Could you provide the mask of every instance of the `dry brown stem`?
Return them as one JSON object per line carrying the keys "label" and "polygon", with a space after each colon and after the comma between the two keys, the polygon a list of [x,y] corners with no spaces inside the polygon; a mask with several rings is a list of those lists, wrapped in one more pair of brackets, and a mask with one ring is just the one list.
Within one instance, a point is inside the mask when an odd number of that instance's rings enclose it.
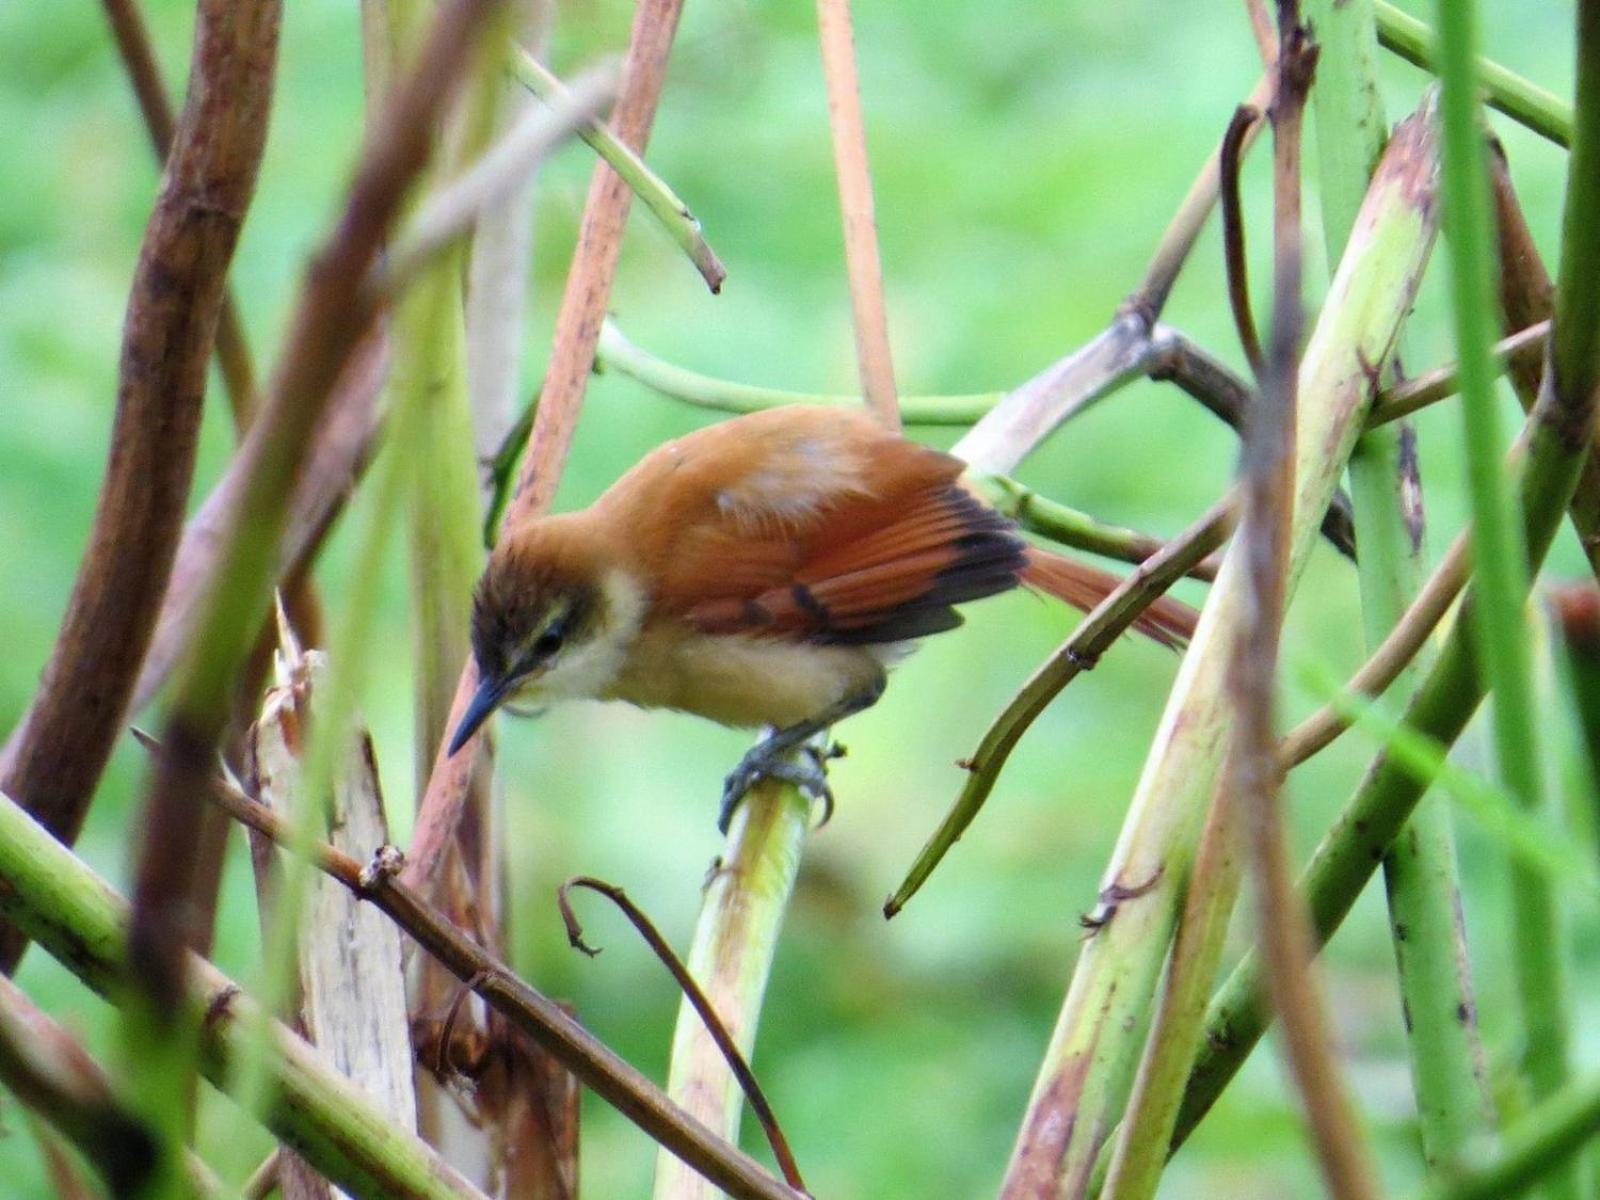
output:
{"label": "dry brown stem", "polygon": [[[661,1090],[592,1035],[563,1008],[524,982],[404,880],[401,853],[392,847],[382,847],[366,865],[320,841],[302,839],[275,812],[213,774],[206,780],[206,796],[233,818],[282,847],[305,847],[313,866],[377,907],[499,1014],[529,1036],[646,1133],[731,1194],[761,1200],[797,1200],[797,1194],[763,1170],[755,1161],[721,1140],[671,1102]],[[140,741],[160,755],[163,749],[144,734]]]}
{"label": "dry brown stem", "polygon": [[827,95],[860,379],[867,403],[885,425],[898,430],[901,426],[892,360],[883,279],[856,60],[849,0],[817,0],[820,48]]}
{"label": "dry brown stem", "polygon": [[1281,808],[1282,771],[1274,728],[1274,695],[1289,558],[1290,521],[1294,500],[1294,434],[1302,324],[1301,138],[1305,100],[1318,54],[1292,0],[1279,4],[1278,90],[1274,110],[1274,308],[1270,344],[1263,362],[1260,396],[1244,440],[1244,515],[1241,532],[1250,595],[1228,672],[1237,710],[1222,789],[1238,793],[1246,818],[1250,856],[1258,892],[1257,934],[1273,1004],[1284,1026],[1286,1055],[1304,1106],[1325,1181],[1331,1194],[1350,1200],[1377,1196],[1374,1174],[1330,1046],[1329,1025],[1311,966],[1313,944],[1308,913],[1294,887]]}
{"label": "dry brown stem", "polygon": [[[176,122],[144,22],[133,0],[101,0],[143,116],[146,129],[159,162],[166,163],[175,134]],[[214,350],[237,430],[248,426],[255,409],[255,373],[239,312],[231,289],[225,285],[217,322]]]}
{"label": "dry brown stem", "polygon": [[[124,716],[162,601],[180,535],[193,470],[207,366],[228,267],[254,186],[266,133],[280,16],[279,0],[207,1],[197,20],[189,92],[130,290],[108,467],[84,558],[43,682],[0,762],[0,784],[64,842],[75,838]],[[0,935],[0,960],[13,965],[24,944],[12,931]]]}
{"label": "dry brown stem", "polygon": [[227,714],[227,692],[248,647],[244,635],[268,601],[273,549],[279,542],[287,507],[334,388],[377,315],[363,284],[409,189],[427,160],[437,118],[446,105],[495,4],[490,0],[456,0],[439,8],[414,70],[394,93],[367,140],[338,223],[311,264],[266,404],[238,459],[243,478],[239,503],[208,586],[204,614],[161,740],[172,751],[157,762],[142,822],[143,847],[135,882],[129,948],[130,962],[159,1012],[175,1012],[184,943],[182,921],[194,884],[195,842],[211,760]]}

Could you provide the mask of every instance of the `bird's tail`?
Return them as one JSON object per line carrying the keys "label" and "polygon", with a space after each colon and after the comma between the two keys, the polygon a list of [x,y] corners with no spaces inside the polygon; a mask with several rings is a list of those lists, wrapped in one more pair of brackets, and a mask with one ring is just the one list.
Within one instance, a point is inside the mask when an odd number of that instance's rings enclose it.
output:
{"label": "bird's tail", "polygon": [[[1030,546],[1026,564],[1021,573],[1022,582],[1084,611],[1090,611],[1122,582],[1118,576],[1091,566]],[[1199,615],[1192,607],[1164,595],[1159,598],[1134,621],[1134,629],[1167,647],[1179,647],[1193,637]]]}

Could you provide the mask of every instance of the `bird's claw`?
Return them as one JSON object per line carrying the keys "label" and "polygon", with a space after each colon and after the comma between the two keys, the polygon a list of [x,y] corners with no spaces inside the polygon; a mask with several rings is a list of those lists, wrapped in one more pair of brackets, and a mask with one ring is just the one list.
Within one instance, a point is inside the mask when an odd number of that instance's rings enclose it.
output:
{"label": "bird's claw", "polygon": [[789,748],[764,741],[748,751],[731,773],[726,777],[717,825],[723,836],[728,833],[734,811],[749,790],[763,778],[777,779],[791,784],[814,801],[822,801],[823,812],[819,828],[831,819],[834,809],[834,798],[826,776],[826,761],[843,756],[844,748],[832,742],[820,749],[809,744],[798,746],[799,762],[788,757]]}

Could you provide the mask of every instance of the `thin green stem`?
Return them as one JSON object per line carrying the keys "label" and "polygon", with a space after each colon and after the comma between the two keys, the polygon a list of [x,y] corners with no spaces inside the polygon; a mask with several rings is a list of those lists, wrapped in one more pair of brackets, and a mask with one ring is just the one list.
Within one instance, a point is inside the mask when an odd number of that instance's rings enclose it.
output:
{"label": "thin green stem", "polygon": [[[607,320],[602,327],[596,360],[596,370],[616,372],[666,396],[704,408],[738,415],[791,404],[814,404],[858,408],[863,403],[860,394],[817,394],[762,387],[727,381],[671,364],[633,344],[612,321]],[[999,403],[1005,392],[992,392],[965,395],[905,396],[899,402],[902,417],[907,425],[970,426]]]}
{"label": "thin green stem", "polygon": [[[483,1200],[483,1196],[415,1135],[400,1130],[359,1090],[292,1032],[276,1022],[267,1022],[271,1033],[266,1058],[271,1085],[263,1117],[267,1126],[330,1180],[354,1195],[441,1200]],[[0,793],[0,913],[23,928],[40,946],[97,993],[114,998],[124,987],[129,913],[126,901],[7,797]],[[237,1094],[236,1066],[254,1026],[265,1020],[259,1005],[204,959],[187,953],[182,974],[184,1007],[206,1015],[200,1027],[200,1071],[218,1086]]]}
{"label": "thin green stem", "polygon": [[1529,1190],[1553,1173],[1571,1169],[1573,1156],[1600,1131],[1600,1077],[1574,1082],[1528,1111],[1503,1135],[1501,1153],[1485,1162],[1480,1156],[1458,1164],[1432,1181],[1417,1200],[1508,1200]]}
{"label": "thin green stem", "polygon": [[[1451,814],[1442,797],[1425,799],[1385,857],[1384,871],[1424,1156],[1431,1169],[1456,1156],[1485,1125],[1489,1107],[1484,1081],[1461,910]],[[1330,262],[1340,257],[1387,134],[1376,80],[1377,34],[1372,0],[1314,0],[1308,13],[1323,49],[1312,99],[1317,126],[1324,234]],[[1418,594],[1423,572],[1423,509],[1415,427],[1406,421],[1369,428],[1358,442],[1350,462],[1364,633],[1369,652],[1381,648]],[[1418,641],[1394,679],[1409,691],[1425,643]]]}
{"label": "thin green stem", "polygon": [[[1489,352],[1494,336],[1493,240],[1485,147],[1480,129],[1475,64],[1475,15],[1471,0],[1441,0],[1437,11],[1444,163],[1444,209],[1447,228],[1469,488],[1473,506],[1477,578],[1472,616],[1485,677],[1490,690],[1497,769],[1503,783],[1528,811],[1538,813],[1543,805],[1543,782],[1528,630],[1523,609],[1530,579],[1513,502],[1500,466],[1501,439]],[[1522,1008],[1524,1067],[1536,1099],[1557,1091],[1569,1075],[1565,960],[1560,906],[1549,879],[1513,861],[1511,895],[1513,936],[1511,950]],[[1551,1176],[1549,1195],[1575,1198],[1579,1193],[1576,1175],[1568,1171]]]}
{"label": "thin green stem", "polygon": [[[1563,147],[1571,147],[1574,121],[1573,108],[1554,94],[1532,83],[1492,60],[1480,57],[1477,61],[1479,82],[1491,106],[1534,132]],[[1424,70],[1437,73],[1439,56],[1436,35],[1428,25],[1384,0],[1374,0],[1379,41],[1385,48]]]}
{"label": "thin green stem", "polygon": [[402,447],[393,443],[384,450],[375,468],[370,509],[357,539],[355,557],[346,578],[346,591],[330,637],[329,671],[304,758],[304,771],[297,812],[289,816],[297,839],[296,852],[286,858],[254,991],[261,999],[256,1045],[249,1044],[237,1067],[241,1102],[247,1112],[258,1113],[268,1102],[271,1022],[287,1008],[297,984],[297,949],[300,920],[313,872],[305,853],[324,821],[323,798],[330,794],[337,765],[346,751],[362,683],[366,676],[375,628],[370,615],[379,602],[383,559],[405,497],[406,469]]}
{"label": "thin green stem", "polygon": [[[1045,497],[1022,483],[1007,476],[993,475],[972,479],[972,483],[997,510],[1014,519],[1023,530],[1066,546],[1131,564],[1142,563],[1163,550],[1169,543],[1139,531],[1104,523],[1086,513]],[[1210,580],[1215,578],[1215,563],[1207,557],[1188,569],[1190,577]]]}
{"label": "thin green stem", "polygon": [[[701,224],[685,203],[603,121],[591,120],[578,128],[579,136],[606,162],[648,209],[695,266],[713,294],[718,293],[727,274],[724,267],[704,237]],[[565,85],[526,50],[515,46],[509,67],[516,80],[547,105],[567,94]]]}

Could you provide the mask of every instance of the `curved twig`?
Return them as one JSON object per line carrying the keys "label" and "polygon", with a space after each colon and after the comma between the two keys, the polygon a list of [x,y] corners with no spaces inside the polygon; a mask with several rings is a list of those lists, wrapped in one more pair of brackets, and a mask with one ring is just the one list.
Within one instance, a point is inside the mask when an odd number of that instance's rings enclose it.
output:
{"label": "curved twig", "polygon": [[1242,105],[1234,112],[1224,136],[1219,154],[1220,172],[1220,206],[1228,297],[1239,340],[1247,362],[1259,377],[1264,359],[1250,304],[1245,232],[1240,195],[1240,167],[1245,138],[1260,119],[1260,113],[1250,105]]}
{"label": "curved twig", "polygon": [[586,943],[570,901],[570,891],[576,887],[593,891],[609,899],[628,919],[673,978],[702,1021],[723,1056],[758,1119],[786,1181],[799,1192],[806,1189],[788,1141],[760,1084],[706,994],[646,914],[628,897],[624,889],[592,876],[581,875],[568,878],[557,891],[558,906],[571,946],[592,958],[600,952]]}
{"label": "curved twig", "polygon": [[[595,119],[579,127],[578,134],[632,191],[691,260],[713,294],[719,293],[726,276],[726,269],[704,237],[700,222],[670,187],[651,170],[638,153],[604,123]],[[554,104],[567,91],[567,86],[525,49],[516,47],[510,68],[517,81],[546,104]]]}
{"label": "curved twig", "polygon": [[883,906],[884,917],[893,918],[917,891],[980,811],[1015,745],[1047,705],[1073,678],[1091,667],[1141,613],[1179,579],[1226,540],[1233,527],[1236,505],[1231,495],[1216,504],[1184,532],[1133,571],[1086,618],[1054,654],[1036,671],[987,731],[973,757],[961,763],[970,774],[957,800],[918,856],[905,879]]}

